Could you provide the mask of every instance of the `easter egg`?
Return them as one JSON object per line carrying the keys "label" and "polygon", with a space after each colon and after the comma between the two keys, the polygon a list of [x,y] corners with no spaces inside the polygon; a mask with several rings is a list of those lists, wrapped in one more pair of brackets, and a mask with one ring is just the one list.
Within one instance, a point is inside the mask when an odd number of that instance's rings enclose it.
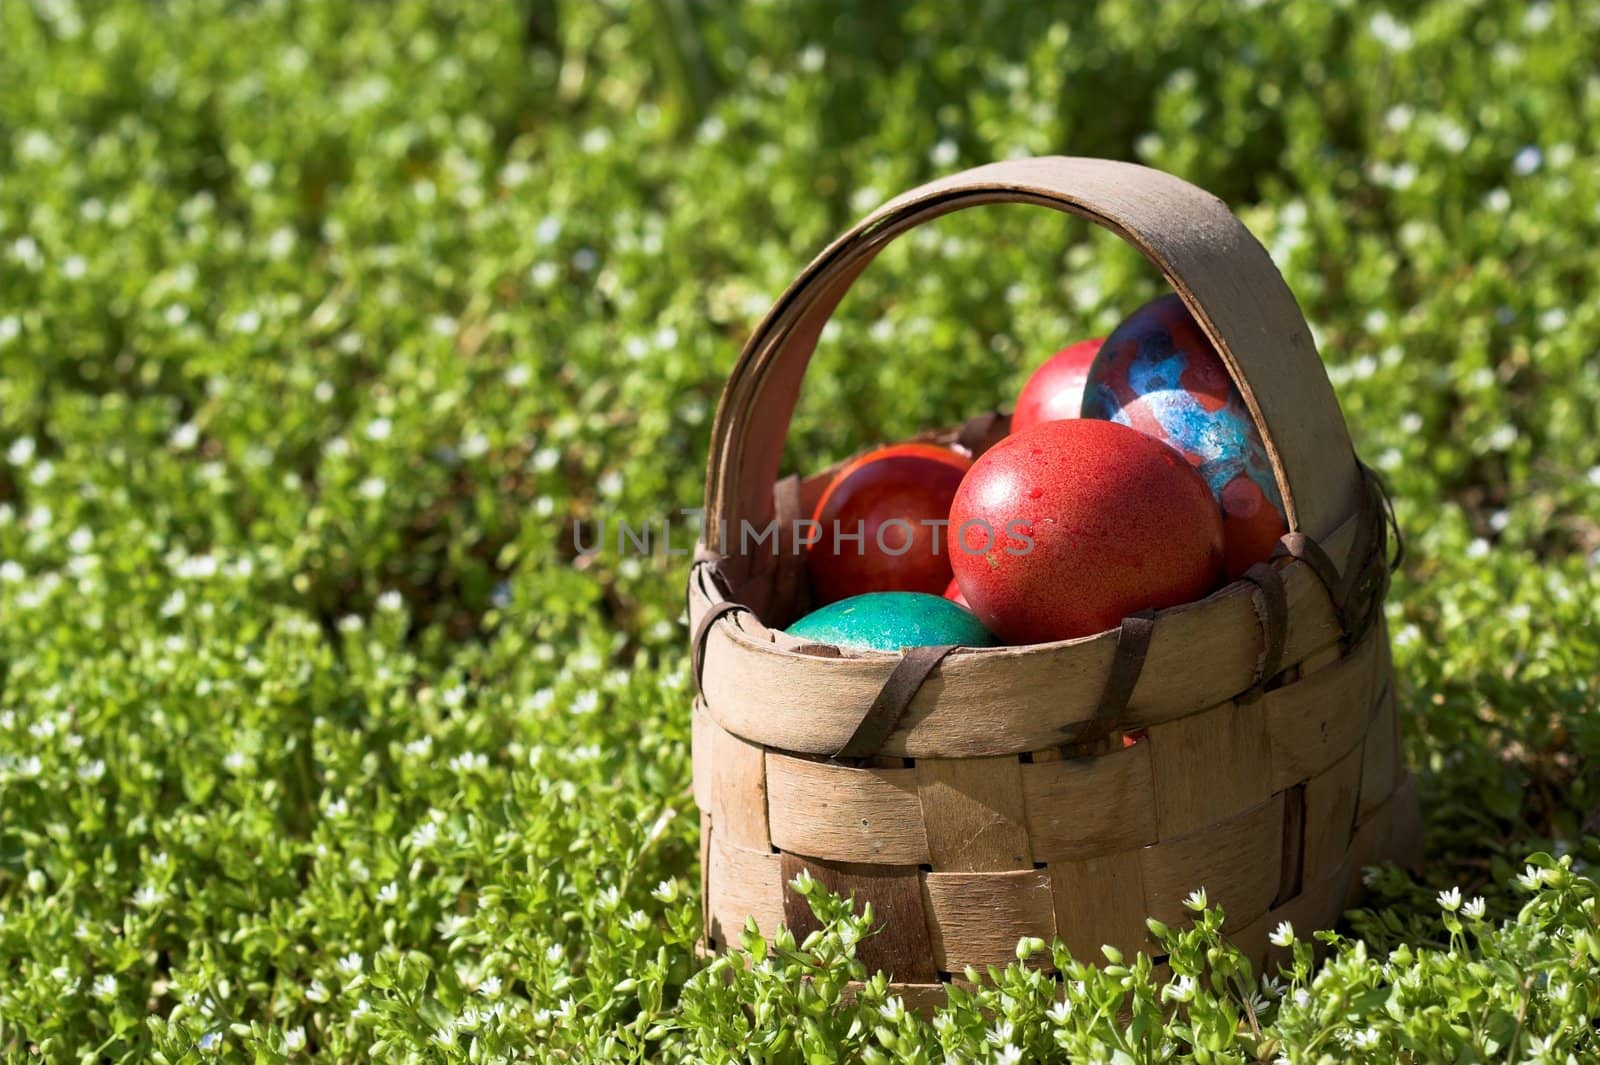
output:
{"label": "easter egg", "polygon": [[1103,343],[1103,337],[1078,342],[1062,349],[1036,369],[1024,385],[1018,397],[1011,421],[1011,431],[1016,432],[1047,421],[1079,418],[1090,367]]}
{"label": "easter egg", "polygon": [[1149,302],[1124,321],[1106,340],[1092,366],[1083,399],[1082,416],[1125,424],[1174,447],[1200,471],[1223,513],[1226,576],[1236,578],[1256,562],[1268,558],[1287,527],[1282,499],[1260,432],[1222,360],[1177,295],[1173,294]]}
{"label": "easter egg", "polygon": [[955,492],[971,463],[967,457],[935,444],[913,443],[878,448],[848,463],[833,477],[813,513],[816,540],[807,548],[807,568],[816,602],[826,603],[869,592],[912,591],[940,596],[951,578],[948,538],[944,527]]}
{"label": "easter egg", "polygon": [[1089,635],[1117,626],[1123,617],[1144,609],[1169,607],[1197,599],[1214,589],[1223,558],[1221,514],[1199,472],[1171,447],[1121,424],[1080,419],[1045,423],[1003,439],[975,462],[952,503],[950,522],[954,574],[976,617],[1003,642],[1010,644],[1049,642]]}
{"label": "easter egg", "polygon": [[966,609],[970,609],[970,606],[961,592],[958,581],[953,577],[942,594],[944,598]]}
{"label": "easter egg", "polygon": [[910,592],[877,592],[854,596],[820,608],[801,618],[785,630],[792,636],[835,646],[896,652],[907,647],[931,645],[993,646],[993,638],[972,613],[940,596]]}

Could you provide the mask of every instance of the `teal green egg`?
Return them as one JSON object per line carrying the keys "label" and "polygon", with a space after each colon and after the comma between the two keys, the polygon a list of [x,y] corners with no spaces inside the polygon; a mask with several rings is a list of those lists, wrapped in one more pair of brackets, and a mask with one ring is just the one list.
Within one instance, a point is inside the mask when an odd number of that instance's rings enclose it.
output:
{"label": "teal green egg", "polygon": [[913,592],[873,592],[850,597],[823,607],[799,619],[786,630],[789,635],[834,646],[895,652],[913,646],[946,645],[994,647],[995,639],[971,612],[940,596]]}

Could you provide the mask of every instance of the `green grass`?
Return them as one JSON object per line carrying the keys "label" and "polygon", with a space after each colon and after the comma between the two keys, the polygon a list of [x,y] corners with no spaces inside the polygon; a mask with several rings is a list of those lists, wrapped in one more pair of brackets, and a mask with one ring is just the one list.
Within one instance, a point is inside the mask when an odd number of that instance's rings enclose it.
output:
{"label": "green grass", "polygon": [[[0,15],[0,1053],[10,1060],[933,1061],[1580,1061],[1600,1054],[1600,922],[1592,870],[1600,795],[1600,355],[1600,5],[1590,2],[1151,4],[559,3],[13,2]],[[1376,872],[1373,908],[1354,915],[1328,956],[1262,983],[1217,944],[1216,911],[1168,938],[1180,984],[1161,992],[1140,963],[1071,968],[1066,1007],[1019,967],[928,1026],[875,996],[836,1003],[862,923],[819,897],[830,931],[809,945],[747,943],[767,963],[696,976],[698,828],[690,795],[681,558],[571,557],[569,523],[601,514],[642,520],[698,503],[709,423],[724,374],[758,315],[822,243],[885,197],[957,165],[1051,151],[1134,158],[1181,173],[1230,200],[1271,250],[1310,318],[1362,454],[1388,477],[1411,551],[1390,598],[1408,758],[1419,774],[1430,841],[1424,880]],[[791,465],[808,466],[1006,401],[1030,366],[1066,341],[1105,330],[1159,287],[1135,253],[1066,219],[1016,207],[955,215],[901,243],[857,286],[817,359],[791,440]],[[1442,910],[1434,894],[1453,886],[1485,903]]]}

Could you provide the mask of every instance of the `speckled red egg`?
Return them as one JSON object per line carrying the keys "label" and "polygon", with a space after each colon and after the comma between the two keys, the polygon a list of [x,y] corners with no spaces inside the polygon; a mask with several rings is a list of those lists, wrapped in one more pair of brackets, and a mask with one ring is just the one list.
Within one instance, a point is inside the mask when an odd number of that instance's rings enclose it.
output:
{"label": "speckled red egg", "polygon": [[816,540],[807,550],[807,567],[817,605],[871,592],[904,591],[941,595],[951,579],[950,546],[944,525],[955,492],[972,463],[967,457],[934,444],[910,443],[878,448],[848,463],[834,476],[812,516],[819,526]]}
{"label": "speckled red egg", "polygon": [[1148,302],[1127,318],[1106,340],[1092,366],[1083,396],[1082,416],[1125,424],[1176,448],[1200,471],[1224,515],[1225,575],[1236,578],[1256,562],[1268,558],[1287,527],[1283,503],[1261,434],[1219,355],[1176,293]]}
{"label": "speckled red egg", "polygon": [[1108,421],[1050,421],[1005,438],[977,460],[956,494],[950,513],[955,578],[975,615],[1003,642],[1013,644],[1048,642],[1090,635],[1117,626],[1123,617],[1143,609],[1168,607],[1198,599],[1214,589],[1223,559],[1221,514],[1200,474],[1173,449],[1133,429]]}
{"label": "speckled red egg", "polygon": [[1017,432],[1048,421],[1080,418],[1083,396],[1090,368],[1105,339],[1095,338],[1068,345],[1038,367],[1029,378],[1019,394],[1011,421],[1011,432]]}

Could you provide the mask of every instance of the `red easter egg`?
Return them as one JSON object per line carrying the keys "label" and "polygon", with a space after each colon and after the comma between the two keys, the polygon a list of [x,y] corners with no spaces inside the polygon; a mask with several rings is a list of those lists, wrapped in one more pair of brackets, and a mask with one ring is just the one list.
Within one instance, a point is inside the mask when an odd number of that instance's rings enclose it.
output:
{"label": "red easter egg", "polygon": [[1011,432],[1017,432],[1048,421],[1079,418],[1090,367],[1099,351],[1104,337],[1077,342],[1062,349],[1036,369],[1024,385],[1018,397],[1011,421]]}
{"label": "red easter egg", "polygon": [[943,594],[944,598],[970,610],[970,606],[961,592],[958,581],[953,576]]}
{"label": "red easter egg", "polygon": [[1197,599],[1215,588],[1223,557],[1223,528],[1219,510],[1202,476],[1175,450],[1133,429],[1112,422],[1081,420],[1047,422],[1003,439],[975,462],[955,497],[950,514],[954,574],[975,615],[1002,641],[1013,644],[1049,642],[1094,634],[1118,626],[1123,617],[1144,609],[1169,607]]}
{"label": "red easter egg", "polygon": [[871,451],[845,465],[828,485],[812,517],[818,526],[815,542],[807,549],[807,566],[817,606],[868,592],[907,591],[941,595],[951,578],[950,549],[945,523],[953,496],[971,464],[968,458],[937,445],[913,443],[888,446]]}

